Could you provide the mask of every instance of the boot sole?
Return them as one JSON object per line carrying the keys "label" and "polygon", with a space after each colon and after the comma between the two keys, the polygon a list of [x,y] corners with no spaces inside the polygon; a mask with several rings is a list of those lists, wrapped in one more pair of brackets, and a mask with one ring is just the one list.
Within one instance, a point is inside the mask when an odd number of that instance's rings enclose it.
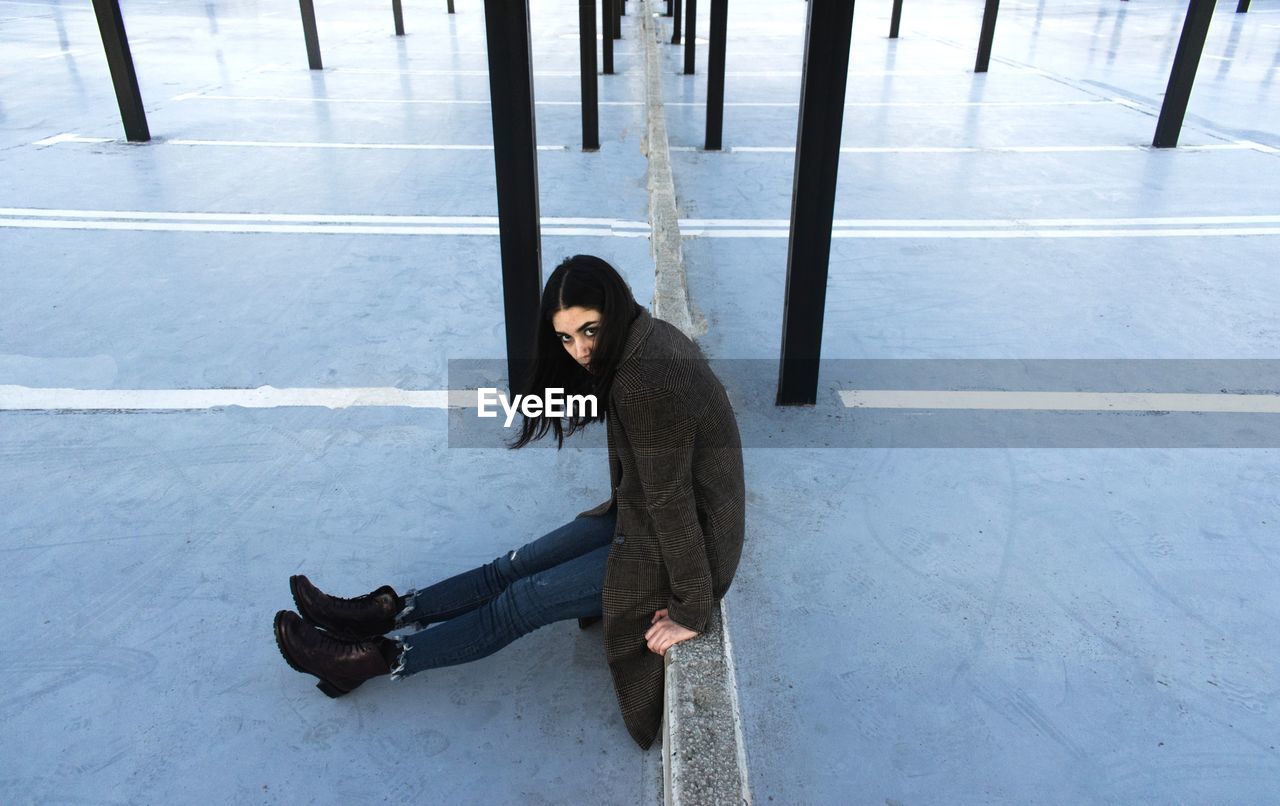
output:
{"label": "boot sole", "polygon": [[289,611],[281,610],[276,614],[273,624],[273,631],[278,650],[288,665],[297,672],[315,677],[319,680],[317,688],[331,698],[337,698],[349,693],[353,689],[343,689],[333,682],[319,676],[301,666],[293,659],[288,651],[284,635],[284,618]]}

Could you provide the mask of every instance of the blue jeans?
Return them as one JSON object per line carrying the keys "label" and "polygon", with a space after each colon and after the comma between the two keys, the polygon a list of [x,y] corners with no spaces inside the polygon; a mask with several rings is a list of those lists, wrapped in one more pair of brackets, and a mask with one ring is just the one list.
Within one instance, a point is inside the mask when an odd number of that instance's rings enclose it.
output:
{"label": "blue jeans", "polygon": [[523,635],[552,622],[601,615],[603,585],[608,554],[614,535],[616,509],[604,515],[578,518],[485,565],[405,595],[406,607],[397,618],[397,627],[441,622],[398,639],[403,649],[392,675],[396,679],[427,669],[460,664],[490,655]]}

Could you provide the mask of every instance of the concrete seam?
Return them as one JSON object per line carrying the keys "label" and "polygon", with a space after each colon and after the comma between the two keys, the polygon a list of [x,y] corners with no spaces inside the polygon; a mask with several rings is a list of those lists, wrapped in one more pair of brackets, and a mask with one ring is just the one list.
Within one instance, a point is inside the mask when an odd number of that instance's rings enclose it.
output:
{"label": "concrete seam", "polygon": [[655,316],[671,323],[692,339],[706,332],[705,320],[695,317],[689,297],[683,258],[678,214],[671,168],[662,89],[661,55],[657,38],[657,29],[649,0],[642,0],[639,26],[645,47],[646,129],[641,148],[648,161],[649,212],[651,229],[651,251],[656,267],[655,288],[652,308]]}

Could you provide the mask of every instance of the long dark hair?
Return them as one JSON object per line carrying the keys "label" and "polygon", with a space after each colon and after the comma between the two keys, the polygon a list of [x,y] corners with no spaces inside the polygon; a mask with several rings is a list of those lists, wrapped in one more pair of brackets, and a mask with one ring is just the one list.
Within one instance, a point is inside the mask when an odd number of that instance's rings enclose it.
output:
{"label": "long dark hair", "polygon": [[[589,255],[574,255],[561,262],[552,273],[543,291],[535,340],[535,354],[524,393],[545,396],[547,388],[562,388],[566,395],[595,394],[597,402],[596,417],[578,411],[572,418],[524,417],[518,438],[508,447],[517,449],[553,431],[560,449],[565,439],[594,421],[604,419],[608,396],[629,328],[640,311],[629,287],[615,268],[602,258]],[[555,332],[551,319],[559,311],[578,306],[599,311],[601,322],[592,352],[589,372],[571,357]]]}

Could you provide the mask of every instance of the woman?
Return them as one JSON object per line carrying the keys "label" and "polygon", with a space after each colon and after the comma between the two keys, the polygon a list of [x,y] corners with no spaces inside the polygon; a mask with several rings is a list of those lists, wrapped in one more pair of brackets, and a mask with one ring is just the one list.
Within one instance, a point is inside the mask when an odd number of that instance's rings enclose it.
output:
{"label": "woman", "polygon": [[[612,493],[610,499],[544,536],[485,565],[426,588],[401,595],[388,585],[352,600],[325,595],[301,575],[289,580],[299,612],[281,611],[275,618],[275,635],[281,653],[294,669],[320,678],[319,688],[331,697],[343,695],[369,679],[389,673],[394,680],[427,669],[463,663],[489,655],[519,637],[551,622],[577,618],[581,626],[602,617],[607,658],[626,727],[641,748],[649,748],[660,729],[665,651],[705,630],[713,605],[727,592],[737,567],[743,542],[745,493],[739,432],[728,398],[696,345],[670,324],[653,318],[637,303],[618,271],[599,257],[580,255],[566,259],[550,276],[542,296],[535,360],[527,393],[543,396],[550,387],[572,394],[594,393],[600,402],[594,416],[582,411],[569,418],[526,417],[511,447],[518,448],[553,431],[558,444],[596,419],[606,419]],[[408,626],[418,630],[393,639],[385,634]]]}

